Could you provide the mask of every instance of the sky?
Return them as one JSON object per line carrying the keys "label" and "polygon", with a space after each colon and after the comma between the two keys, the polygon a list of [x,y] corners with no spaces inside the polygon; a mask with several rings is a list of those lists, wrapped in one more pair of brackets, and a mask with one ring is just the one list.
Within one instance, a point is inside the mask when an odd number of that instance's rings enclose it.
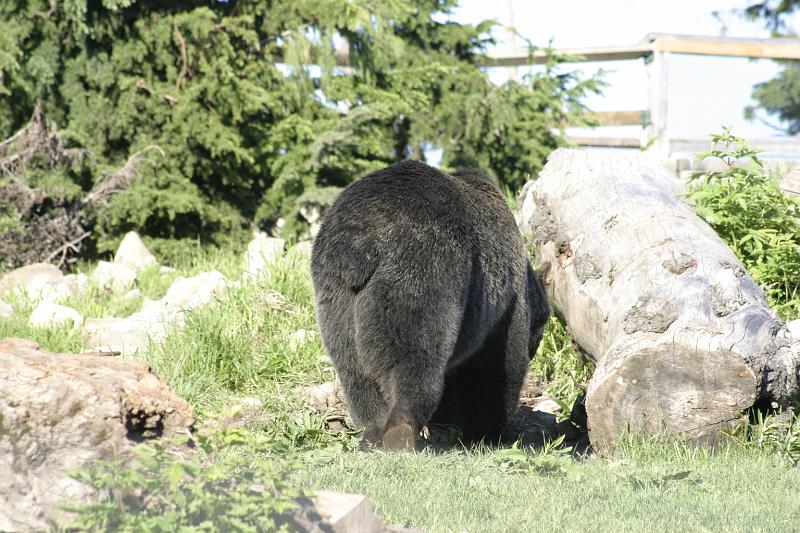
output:
{"label": "sky", "polygon": [[[513,15],[513,24],[519,33],[537,46],[546,46],[551,39],[554,48],[563,48],[631,44],[639,42],[649,33],[667,33],[710,36],[725,35],[732,37],[769,37],[769,32],[759,23],[746,20],[733,12],[749,4],[746,0],[580,0],[543,1],[539,0],[461,0],[452,18],[464,24],[494,18],[505,25],[509,20],[509,4]],[[720,130],[721,125],[731,126],[734,133],[748,138],[781,136],[785,135],[759,121],[748,121],[742,116],[745,106],[756,103],[750,98],[753,85],[773,78],[781,69],[774,61],[671,54],[669,65],[668,128],[672,137],[701,137]],[[647,74],[642,60],[597,63],[587,63],[571,66],[590,74],[600,68],[608,71],[604,78],[609,84],[602,96],[588,98],[586,104],[598,112],[647,109]],[[505,31],[499,27],[494,34],[499,39],[498,50],[509,50],[512,46]],[[502,80],[508,72],[492,72],[492,79]],[[517,38],[517,45],[525,46],[524,40]],[[763,116],[776,124],[776,119]]]}

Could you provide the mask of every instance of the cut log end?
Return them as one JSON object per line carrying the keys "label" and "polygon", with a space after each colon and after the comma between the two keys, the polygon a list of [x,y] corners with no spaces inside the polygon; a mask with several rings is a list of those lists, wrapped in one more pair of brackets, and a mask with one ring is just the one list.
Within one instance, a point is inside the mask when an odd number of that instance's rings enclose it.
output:
{"label": "cut log end", "polygon": [[640,348],[634,349],[629,345],[613,347],[598,365],[589,388],[586,401],[590,439],[598,449],[610,449],[616,445],[615,437],[627,434],[662,433],[672,434],[696,442],[715,442],[721,430],[743,419],[744,413],[756,400],[758,383],[755,375],[738,354],[724,350],[711,351],[672,343],[666,343],[659,339],[649,341],[639,339]]}

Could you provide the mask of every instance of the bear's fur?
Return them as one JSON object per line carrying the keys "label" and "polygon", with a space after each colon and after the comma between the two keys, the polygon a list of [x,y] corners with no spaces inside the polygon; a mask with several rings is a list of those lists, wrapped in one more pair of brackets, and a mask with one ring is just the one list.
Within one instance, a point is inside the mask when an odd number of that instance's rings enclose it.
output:
{"label": "bear's fur", "polygon": [[412,448],[422,427],[431,422],[459,426],[465,441],[497,440],[518,405],[519,394],[529,362],[539,343],[549,311],[541,283],[533,271],[515,221],[498,187],[480,171],[469,170],[448,174],[416,161],[405,161],[366,175],[345,189],[325,214],[312,251],[312,272],[319,324],[324,345],[339,375],[353,422],[365,428],[365,440],[389,448]]}

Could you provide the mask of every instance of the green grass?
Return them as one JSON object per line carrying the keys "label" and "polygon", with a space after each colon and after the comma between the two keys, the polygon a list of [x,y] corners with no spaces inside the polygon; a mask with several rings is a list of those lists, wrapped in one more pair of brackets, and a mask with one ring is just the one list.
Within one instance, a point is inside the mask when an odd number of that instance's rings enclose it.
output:
{"label": "green grass", "polygon": [[[365,453],[357,451],[357,432],[333,430],[291,391],[294,387],[331,380],[332,372],[323,350],[316,325],[308,258],[290,253],[276,262],[256,284],[229,288],[227,298],[206,308],[187,313],[185,329],[172,333],[163,344],[140,356],[195,408],[202,425],[214,427],[212,418],[241,403],[243,396],[259,398],[261,405],[225,415],[260,440],[259,447],[237,447],[229,453],[277,464],[287,460],[301,467],[292,472],[290,480],[305,491],[328,489],[366,494],[386,522],[410,525],[428,531],[487,531],[574,530],[607,531],[676,530],[787,531],[800,525],[800,521],[800,422],[779,423],[772,417],[758,419],[752,428],[742,428],[715,450],[672,443],[662,439],[624,440],[615,452],[605,457],[576,458],[555,446],[543,451],[517,448],[457,450],[440,453]],[[567,408],[591,375],[560,321],[550,320],[541,346],[530,366],[535,379]],[[175,277],[216,269],[237,280],[243,269],[240,252],[219,253],[191,258],[166,275],[152,268],[139,277],[138,288],[151,299],[161,297]],[[66,328],[50,330],[26,326],[32,302],[12,298],[15,316],[0,320],[0,337],[15,335],[35,339],[48,350],[79,351],[84,348],[77,333]],[[74,302],[88,317],[129,310],[116,295],[92,289],[91,301]],[[312,332],[294,346],[289,338],[298,329]]]}
{"label": "green grass", "polygon": [[[316,325],[308,259],[299,255],[289,254],[282,258],[254,285],[243,284],[240,288],[229,288],[227,298],[213,306],[188,313],[184,330],[170,335],[163,344],[143,356],[148,363],[202,414],[218,412],[232,395],[254,396],[271,405],[280,404],[280,394],[298,385],[330,378],[330,363],[326,360]],[[296,347],[291,345],[290,336],[299,329],[310,332]]]}
{"label": "green grass", "polygon": [[322,488],[369,495],[379,514],[391,523],[405,524],[432,532],[458,531],[643,531],[647,530],[730,531],[788,531],[800,524],[800,469],[790,467],[769,453],[729,446],[714,453],[707,449],[640,441],[623,446],[612,457],[579,461],[551,452],[547,455],[530,455],[528,461],[507,461],[502,451],[454,452],[442,454],[343,454],[325,464],[318,464],[295,473],[295,481],[306,490]]}

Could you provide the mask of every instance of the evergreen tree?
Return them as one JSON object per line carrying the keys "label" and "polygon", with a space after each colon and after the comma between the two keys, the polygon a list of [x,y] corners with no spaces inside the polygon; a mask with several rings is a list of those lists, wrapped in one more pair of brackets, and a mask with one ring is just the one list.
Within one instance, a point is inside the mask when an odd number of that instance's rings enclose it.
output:
{"label": "evergreen tree", "polygon": [[[770,115],[776,116],[787,125],[787,132],[792,135],[800,134],[800,64],[796,61],[779,61],[785,66],[780,74],[773,79],[756,85],[753,90],[752,97],[758,102],[758,106],[752,106],[745,109],[745,116],[752,119],[755,115],[756,108],[762,108]],[[794,13],[800,6],[800,0],[768,0],[752,4],[745,9],[745,14],[752,19],[762,20],[769,29],[777,36],[796,36],[793,29],[787,24],[787,18]]]}
{"label": "evergreen tree", "polygon": [[[133,177],[128,185],[92,210],[93,241],[98,252],[111,251],[124,231],[138,230],[162,253],[184,241],[221,245],[246,238],[252,224],[273,229],[280,216],[287,220],[283,233],[295,236],[304,230],[298,211],[298,197],[332,198],[332,194],[313,194],[313,190],[336,191],[364,173],[407,157],[423,158],[428,147],[442,148],[445,165],[474,165],[486,168],[505,184],[515,188],[540,169],[548,152],[564,142],[558,132],[569,121],[583,121],[580,99],[586,92],[599,90],[597,80],[559,73],[555,61],[542,73],[498,88],[474,62],[491,41],[492,21],[470,26],[447,20],[456,0],[196,0],[176,2],[153,0],[0,0],[0,135],[5,138],[26,124],[38,102],[66,145],[86,153],[80,164],[59,165],[59,180],[49,179],[47,186],[87,192],[123,168]],[[21,175],[30,182],[38,171],[34,160]]]}

